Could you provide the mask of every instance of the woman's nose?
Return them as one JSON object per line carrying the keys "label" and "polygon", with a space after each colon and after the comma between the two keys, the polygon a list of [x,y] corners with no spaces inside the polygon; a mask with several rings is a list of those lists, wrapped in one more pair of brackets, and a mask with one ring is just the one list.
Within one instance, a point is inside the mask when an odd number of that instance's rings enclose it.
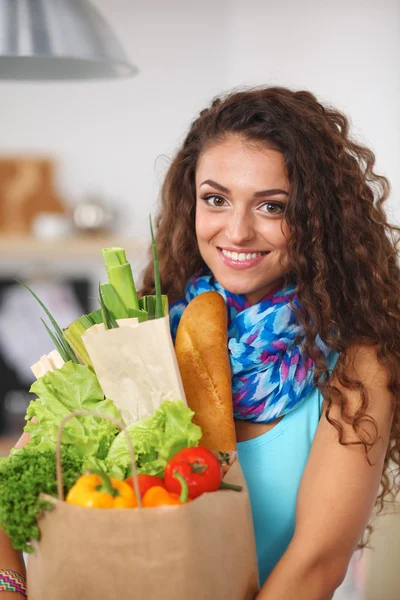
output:
{"label": "woman's nose", "polygon": [[239,245],[252,239],[254,233],[253,229],[252,220],[250,216],[241,212],[235,212],[230,215],[227,224],[226,231],[228,239],[235,245]]}

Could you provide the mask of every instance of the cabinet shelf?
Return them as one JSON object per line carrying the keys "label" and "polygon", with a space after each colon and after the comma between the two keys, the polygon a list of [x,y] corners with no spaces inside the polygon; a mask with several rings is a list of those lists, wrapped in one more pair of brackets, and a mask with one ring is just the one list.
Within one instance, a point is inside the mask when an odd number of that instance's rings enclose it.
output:
{"label": "cabinet shelf", "polygon": [[80,261],[98,263],[103,263],[101,248],[113,246],[123,247],[126,251],[128,260],[135,261],[138,256],[143,257],[146,247],[145,241],[141,240],[111,236],[107,237],[93,236],[82,236],[54,239],[40,239],[28,236],[22,236],[0,235],[0,263],[29,262],[48,262],[57,261],[73,262]]}

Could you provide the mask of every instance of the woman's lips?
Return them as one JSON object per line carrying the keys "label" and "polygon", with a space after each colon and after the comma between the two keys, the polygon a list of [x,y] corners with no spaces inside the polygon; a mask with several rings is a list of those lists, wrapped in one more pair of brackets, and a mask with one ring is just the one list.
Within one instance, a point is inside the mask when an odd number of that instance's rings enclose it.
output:
{"label": "woman's lips", "polygon": [[[217,248],[223,262],[228,266],[235,269],[247,269],[252,267],[260,263],[263,259],[269,252],[262,253],[246,252],[236,253],[224,251],[220,248]],[[249,254],[253,256],[250,258],[248,258]],[[253,258],[254,254],[256,254],[256,258]],[[238,258],[241,256],[241,259]],[[242,257],[246,256],[246,258]]]}

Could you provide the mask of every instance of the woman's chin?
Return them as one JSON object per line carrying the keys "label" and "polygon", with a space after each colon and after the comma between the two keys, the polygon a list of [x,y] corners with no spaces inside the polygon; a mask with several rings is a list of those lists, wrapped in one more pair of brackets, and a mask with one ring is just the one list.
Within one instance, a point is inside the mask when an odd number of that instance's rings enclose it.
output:
{"label": "woman's chin", "polygon": [[227,276],[222,277],[218,277],[214,275],[219,284],[231,294],[240,295],[244,295],[249,300],[251,304],[257,302],[266,295],[278,285],[281,278],[277,277],[275,280],[263,281],[256,285],[254,281],[235,281],[235,278]]}
{"label": "woman's chin", "polygon": [[225,289],[232,294],[239,295],[243,295],[247,296],[249,294],[254,293],[254,286],[249,285],[242,282],[236,282],[229,278],[222,278],[217,280],[219,284]]}

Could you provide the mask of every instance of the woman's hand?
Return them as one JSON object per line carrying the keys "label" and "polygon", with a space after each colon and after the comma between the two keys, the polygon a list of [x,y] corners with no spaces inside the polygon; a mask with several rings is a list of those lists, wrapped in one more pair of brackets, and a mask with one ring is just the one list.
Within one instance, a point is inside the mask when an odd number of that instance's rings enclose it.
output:
{"label": "woman's hand", "polygon": [[30,442],[30,435],[28,432],[24,432],[18,440],[15,445],[14,448],[22,448]]}
{"label": "woman's hand", "polygon": [[[14,447],[15,448],[22,448],[29,443],[31,438],[29,432],[23,432],[22,434],[16,443]],[[36,422],[36,418],[34,416],[32,419],[32,422]]]}

